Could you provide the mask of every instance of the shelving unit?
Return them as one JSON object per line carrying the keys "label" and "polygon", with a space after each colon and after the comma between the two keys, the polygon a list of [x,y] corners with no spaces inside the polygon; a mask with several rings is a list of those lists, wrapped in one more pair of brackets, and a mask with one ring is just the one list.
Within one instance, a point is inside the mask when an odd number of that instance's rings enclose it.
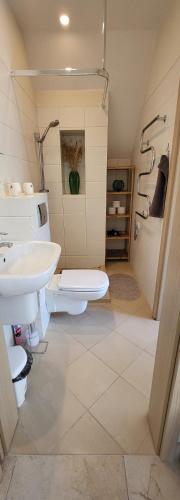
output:
{"label": "shelving unit", "polygon": [[[120,200],[120,204],[126,208],[125,214],[107,214],[106,219],[106,260],[130,261],[131,230],[132,214],[133,189],[134,185],[134,166],[128,166],[116,165],[116,166],[107,166],[107,208],[112,205],[112,200]],[[112,186],[114,179],[124,180],[124,191],[113,191]],[[120,232],[120,234],[116,236],[107,236],[107,231],[113,229]]]}

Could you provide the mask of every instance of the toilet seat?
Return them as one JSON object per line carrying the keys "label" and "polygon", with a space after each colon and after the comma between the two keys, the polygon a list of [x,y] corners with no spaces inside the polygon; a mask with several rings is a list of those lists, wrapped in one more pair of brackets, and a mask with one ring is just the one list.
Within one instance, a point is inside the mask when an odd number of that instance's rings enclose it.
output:
{"label": "toilet seat", "polygon": [[58,286],[59,290],[66,291],[75,292],[99,292],[104,290],[109,285],[109,281],[107,275],[103,271],[97,270],[90,270],[84,269],[82,270],[64,270],[60,276]]}

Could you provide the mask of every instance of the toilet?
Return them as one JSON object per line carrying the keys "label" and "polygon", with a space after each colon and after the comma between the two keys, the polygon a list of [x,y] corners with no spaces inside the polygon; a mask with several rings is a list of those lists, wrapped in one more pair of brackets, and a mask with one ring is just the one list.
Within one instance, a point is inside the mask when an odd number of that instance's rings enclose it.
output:
{"label": "toilet", "polygon": [[107,275],[105,272],[98,270],[84,270],[80,269],[76,270],[63,270],[61,274],[55,274],[45,288],[45,300],[47,309],[49,313],[62,312],[66,312],[72,315],[77,315],[83,313],[86,309],[88,302],[98,300],[105,296],[109,286],[109,280]]}

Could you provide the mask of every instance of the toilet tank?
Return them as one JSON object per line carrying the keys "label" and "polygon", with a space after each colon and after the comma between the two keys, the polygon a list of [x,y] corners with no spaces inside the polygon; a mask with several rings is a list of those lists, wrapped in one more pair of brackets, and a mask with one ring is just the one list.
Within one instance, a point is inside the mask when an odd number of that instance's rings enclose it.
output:
{"label": "toilet tank", "polygon": [[35,193],[29,196],[21,195],[14,197],[10,196],[0,197],[0,232],[6,232],[9,234],[3,239],[16,241],[27,240],[37,240],[50,241],[50,232],[49,221],[48,204],[47,193]]}

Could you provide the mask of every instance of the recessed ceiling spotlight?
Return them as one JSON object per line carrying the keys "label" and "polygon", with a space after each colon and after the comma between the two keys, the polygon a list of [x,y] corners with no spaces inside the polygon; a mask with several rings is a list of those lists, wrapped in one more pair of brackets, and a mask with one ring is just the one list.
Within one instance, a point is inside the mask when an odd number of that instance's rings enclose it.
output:
{"label": "recessed ceiling spotlight", "polygon": [[59,19],[60,23],[64,26],[68,26],[69,24],[69,16],[65,14],[64,14],[60,16]]}

